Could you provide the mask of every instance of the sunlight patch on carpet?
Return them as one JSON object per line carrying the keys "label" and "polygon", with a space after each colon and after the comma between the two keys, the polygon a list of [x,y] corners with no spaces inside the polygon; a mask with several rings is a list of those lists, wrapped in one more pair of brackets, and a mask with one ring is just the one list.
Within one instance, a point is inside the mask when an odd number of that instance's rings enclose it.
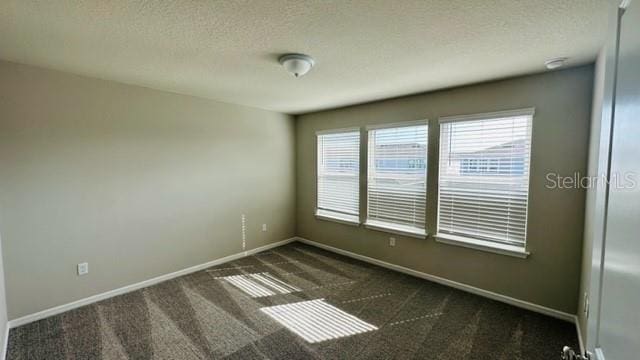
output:
{"label": "sunlight patch on carpet", "polygon": [[271,296],[279,294],[285,294],[302,291],[301,289],[288,284],[281,280],[266,272],[261,273],[247,274],[221,277],[216,279],[224,280],[241,290],[253,298]]}
{"label": "sunlight patch on carpet", "polygon": [[377,330],[377,327],[366,322],[329,304],[323,299],[318,299],[314,300],[306,301],[262,308],[260,310],[308,342],[313,343],[350,336],[371,331]]}

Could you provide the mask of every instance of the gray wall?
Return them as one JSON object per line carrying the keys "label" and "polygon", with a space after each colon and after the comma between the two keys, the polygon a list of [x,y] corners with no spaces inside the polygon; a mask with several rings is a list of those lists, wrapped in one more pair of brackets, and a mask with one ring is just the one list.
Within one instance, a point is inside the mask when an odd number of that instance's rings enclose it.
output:
{"label": "gray wall", "polygon": [[[593,87],[593,66],[576,68],[395,99],[300,116],[296,122],[297,145],[297,235],[308,239],[512,297],[573,314],[577,311],[580,276],[585,195],[583,190],[547,190],[545,174],[555,171],[565,176],[586,170],[591,103]],[[427,224],[429,232],[435,232],[436,214],[437,150],[439,133],[437,117],[531,107],[537,108],[533,123],[532,161],[527,246],[532,255],[528,259],[522,259],[438,243],[431,238],[423,240],[393,235],[368,229],[319,220],[314,217],[316,187],[315,178],[315,131],[420,119],[430,119]],[[397,237],[397,245],[393,249],[387,245],[389,236]],[[364,202],[360,210],[364,214]]]}
{"label": "gray wall", "polygon": [[[282,114],[73,75],[0,61],[0,219],[3,241],[9,319],[15,318],[202,263],[241,251],[241,213],[247,216],[247,249],[292,237],[295,233],[295,184],[294,123],[292,118]],[[87,261],[91,272],[83,277],[76,276],[76,264]],[[268,223],[268,232],[261,232],[261,223]]]}

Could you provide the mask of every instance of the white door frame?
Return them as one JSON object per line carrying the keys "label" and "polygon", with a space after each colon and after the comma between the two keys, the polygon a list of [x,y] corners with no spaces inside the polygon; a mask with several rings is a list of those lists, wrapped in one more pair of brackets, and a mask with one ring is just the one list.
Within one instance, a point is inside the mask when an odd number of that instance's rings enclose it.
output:
{"label": "white door frame", "polygon": [[598,235],[593,237],[593,245],[589,296],[591,313],[588,319],[586,350],[597,360],[605,360],[604,354],[600,345],[599,332],[603,282],[603,271],[606,248],[607,215],[609,196],[609,184],[611,177],[611,156],[615,108],[620,22],[624,11],[629,5],[632,0],[610,0],[609,25],[608,35],[605,47],[605,68],[603,100],[602,104],[598,158],[598,174],[606,173],[606,182],[597,186],[595,197],[594,214],[592,227],[593,233]]}

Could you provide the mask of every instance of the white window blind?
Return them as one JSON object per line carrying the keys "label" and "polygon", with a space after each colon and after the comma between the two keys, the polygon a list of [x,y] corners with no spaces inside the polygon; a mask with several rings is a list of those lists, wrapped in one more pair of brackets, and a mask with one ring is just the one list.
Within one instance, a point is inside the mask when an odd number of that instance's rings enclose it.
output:
{"label": "white window blind", "polygon": [[469,239],[485,240],[490,243],[525,248],[531,145],[531,134],[533,109],[522,110],[455,118],[441,118],[440,131],[439,198],[438,209],[438,235],[447,234]]}
{"label": "white window blind", "polygon": [[359,166],[360,134],[359,130],[328,133],[318,133],[317,138],[317,203],[316,216],[324,217],[351,222],[359,223]]}
{"label": "white window blind", "polygon": [[368,131],[368,153],[367,218],[366,225],[370,227],[388,229],[416,235],[425,235],[426,176],[427,152],[427,127],[426,122],[419,125],[373,129]]}

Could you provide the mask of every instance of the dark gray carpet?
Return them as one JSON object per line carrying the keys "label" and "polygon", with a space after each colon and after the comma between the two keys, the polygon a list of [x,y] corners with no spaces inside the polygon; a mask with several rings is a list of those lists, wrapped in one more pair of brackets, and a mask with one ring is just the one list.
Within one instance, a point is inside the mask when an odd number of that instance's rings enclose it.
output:
{"label": "dark gray carpet", "polygon": [[563,344],[578,348],[575,325],[498,302],[327,252],[298,242],[281,247],[71,311],[11,330],[8,348],[8,359],[371,359],[539,359],[544,360],[557,359]]}

